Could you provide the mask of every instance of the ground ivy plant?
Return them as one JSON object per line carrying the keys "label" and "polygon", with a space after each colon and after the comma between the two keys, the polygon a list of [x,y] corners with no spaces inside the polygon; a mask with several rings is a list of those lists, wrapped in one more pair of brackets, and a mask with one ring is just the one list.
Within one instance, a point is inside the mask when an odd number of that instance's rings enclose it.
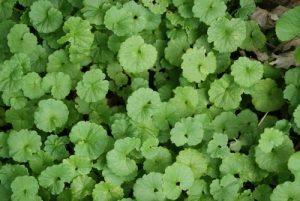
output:
{"label": "ground ivy plant", "polygon": [[173,200],[198,201],[300,201],[300,196],[300,52],[300,7],[297,1],[222,0],[0,0],[0,201],[164,201]]}

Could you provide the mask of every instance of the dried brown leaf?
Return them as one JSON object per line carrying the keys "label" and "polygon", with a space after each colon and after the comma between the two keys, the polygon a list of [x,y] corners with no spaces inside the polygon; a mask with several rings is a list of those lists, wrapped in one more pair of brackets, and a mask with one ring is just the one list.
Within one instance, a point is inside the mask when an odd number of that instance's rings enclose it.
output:
{"label": "dried brown leaf", "polygon": [[295,38],[297,39],[294,39],[290,41],[284,42],[278,45],[274,51],[276,52],[281,51],[279,52],[284,52],[291,49],[291,48],[296,47],[300,45],[300,38]]}
{"label": "dried brown leaf", "polygon": [[269,13],[270,17],[273,21],[277,21],[282,14],[288,10],[289,10],[289,8],[282,6],[278,6]]}
{"label": "dried brown leaf", "polygon": [[266,10],[261,8],[257,7],[255,11],[253,13],[251,17],[252,20],[256,21],[261,28],[265,29],[269,29],[275,26],[274,22],[270,17],[269,11]]}
{"label": "dried brown leaf", "polygon": [[278,55],[272,54],[272,58],[276,59],[269,64],[274,65],[279,68],[287,69],[291,67],[291,66],[295,66],[296,62],[295,64],[294,52],[292,51],[284,53]]}
{"label": "dried brown leaf", "polygon": [[251,19],[257,22],[261,28],[266,29],[270,29],[274,27],[276,22],[282,14],[288,10],[289,10],[289,8],[282,6],[278,6],[271,11],[257,7],[255,11],[253,13],[251,17]]}
{"label": "dried brown leaf", "polygon": [[256,55],[258,60],[262,62],[268,61],[269,59],[269,55],[265,52],[260,52],[259,50],[255,50],[254,52]]}

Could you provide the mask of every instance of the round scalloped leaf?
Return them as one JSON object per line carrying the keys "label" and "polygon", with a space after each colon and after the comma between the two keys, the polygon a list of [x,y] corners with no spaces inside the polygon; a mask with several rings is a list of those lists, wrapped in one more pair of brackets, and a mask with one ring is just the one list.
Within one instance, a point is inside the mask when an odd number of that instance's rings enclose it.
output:
{"label": "round scalloped leaf", "polygon": [[15,62],[11,60],[7,60],[9,61],[5,61],[1,66],[0,73],[0,91],[16,92],[17,91],[22,87],[22,83],[23,71],[21,67]]}
{"label": "round scalloped leaf", "polygon": [[167,167],[163,176],[163,190],[165,195],[168,199],[175,200],[181,195],[182,190],[186,190],[192,186],[194,181],[194,175],[190,167],[181,163],[176,162],[170,166]]}
{"label": "round scalloped leaf", "polygon": [[4,104],[11,107],[11,108],[18,109],[24,108],[27,105],[28,101],[26,97],[23,94],[21,90],[12,92],[8,91],[4,91],[2,95],[2,99]]}
{"label": "round scalloped leaf", "polygon": [[211,124],[214,130],[219,133],[223,133],[227,135],[229,139],[233,139],[237,138],[239,133],[240,127],[241,126],[239,120],[239,119],[233,112],[229,111],[225,112],[222,112],[215,117]]}
{"label": "round scalloped leaf", "polygon": [[130,157],[130,153],[134,152],[135,150],[139,149],[140,145],[140,139],[138,138],[133,138],[127,137],[123,139],[120,139],[115,142],[114,149],[108,152],[106,156],[107,164],[108,168],[115,174],[123,177],[131,175],[136,173],[138,169],[137,165],[135,160],[134,160]]}
{"label": "round scalloped leaf", "polygon": [[22,85],[21,87],[23,92],[25,96],[31,99],[35,99],[39,98],[45,94],[44,90],[42,88],[42,79],[39,75],[38,73],[32,72],[27,74],[22,78]]}
{"label": "round scalloped leaf", "polygon": [[38,107],[34,114],[34,121],[37,127],[38,128],[46,132],[51,132],[57,129],[57,128],[61,128],[67,122],[69,113],[67,106],[61,101],[59,100],[49,99],[45,99],[47,100],[42,100],[38,103]]}
{"label": "round scalloped leaf", "polygon": [[27,25],[23,24],[15,24],[10,30],[9,34],[7,35],[8,43],[9,48],[12,53],[26,53],[26,54],[30,53],[34,50],[36,49],[37,44],[37,40],[36,36],[31,33]]}
{"label": "round scalloped leaf", "polygon": [[284,93],[284,98],[288,100],[292,107],[293,108],[297,107],[299,105],[300,101],[300,90],[299,88],[300,84],[299,79],[300,81],[300,68],[294,68],[290,69],[286,72],[284,77],[286,86],[283,93]]}
{"label": "round scalloped leaf", "polygon": [[101,0],[84,0],[83,3],[83,7],[81,10],[85,19],[89,21],[92,24],[99,25],[103,24],[104,20],[104,16],[106,12],[110,7],[112,5],[109,1]]}
{"label": "round scalloped leaf", "polygon": [[79,97],[83,100],[87,102],[96,102],[101,100],[104,99],[108,91],[108,82],[105,78],[105,74],[99,69],[92,69],[84,74],[82,79],[81,81],[77,83],[76,90]]}
{"label": "round scalloped leaf", "polygon": [[89,62],[90,58],[91,47],[94,41],[94,35],[91,31],[92,27],[87,20],[84,20],[79,17],[76,17],[72,16],[66,20],[64,24],[63,29],[66,34],[56,41],[60,44],[62,44],[68,42],[70,43],[69,49],[69,53],[70,61],[74,63],[82,63],[84,64]]}
{"label": "round scalloped leaf", "polygon": [[210,185],[210,192],[213,196],[215,200],[221,200],[228,201],[235,200],[238,196],[239,195],[238,192],[242,186],[242,182],[238,179],[233,176],[234,175],[226,175],[224,176],[220,179],[214,179]]}
{"label": "round scalloped leaf", "polygon": [[296,201],[299,199],[300,195],[300,191],[298,190],[300,187],[300,183],[298,182],[292,182],[288,181],[286,182],[285,182],[276,186],[271,195],[270,198],[271,201],[287,201],[292,200]]}
{"label": "round scalloped leaf", "polygon": [[227,9],[225,2],[222,0],[196,0],[192,9],[193,12],[195,17],[199,18],[200,20],[201,21],[209,25],[213,22],[219,18],[224,17],[226,13],[226,9]]}
{"label": "round scalloped leaf", "polygon": [[172,164],[172,156],[170,152],[167,148],[161,147],[159,147],[155,149],[155,154],[154,156],[150,158],[146,158],[146,159],[143,164],[143,167],[146,172],[159,172],[163,173],[165,170],[165,168]]}
{"label": "round scalloped leaf", "polygon": [[267,153],[270,153],[272,150],[273,149],[279,146],[283,143],[284,139],[284,133],[276,129],[272,128],[266,128],[262,134],[261,135],[258,146],[261,150]]}
{"label": "round scalloped leaf", "polygon": [[50,92],[51,90],[51,95],[56,99],[63,99],[70,93],[72,82],[70,76],[64,73],[60,72],[55,72],[51,73],[48,73],[43,79],[42,83],[42,87],[46,92]]}
{"label": "round scalloped leaf", "polygon": [[220,52],[232,52],[236,51],[239,46],[241,46],[246,37],[246,24],[243,20],[236,18],[232,18],[231,20],[224,18],[222,18],[212,23],[207,32],[208,36],[208,42],[213,42],[214,44],[214,48]]}
{"label": "round scalloped leaf", "polygon": [[66,145],[69,141],[68,137],[66,136],[58,137],[60,136],[55,135],[51,135],[49,136],[48,136],[44,143],[44,151],[48,153],[52,157],[57,160],[61,160],[68,157],[69,156],[69,152],[66,149]]}
{"label": "round scalloped leaf", "polygon": [[170,0],[142,0],[142,4],[143,3],[145,7],[149,8],[149,10],[155,14],[162,14],[166,12],[168,5],[169,7]]}
{"label": "round scalloped leaf", "polygon": [[[286,170],[287,168],[287,163],[289,158],[294,152],[293,143],[288,136],[281,132],[280,131],[281,135],[277,132],[275,132],[271,130],[264,132],[261,136],[261,140],[259,141],[259,145],[255,147],[255,160],[259,167],[270,172],[281,172]],[[267,137],[272,139],[272,141],[268,142],[268,141]],[[279,139],[283,137],[283,140]],[[267,144],[272,143],[269,145]],[[267,136],[264,135],[269,135]],[[263,149],[260,148],[262,147]]]}
{"label": "round scalloped leaf", "polygon": [[236,84],[232,76],[225,74],[222,78],[218,79],[215,80],[210,86],[210,88],[208,92],[209,98],[210,101],[215,104],[215,106],[222,108],[226,110],[236,109],[239,105],[241,101],[241,96],[243,92],[243,89]]}
{"label": "round scalloped leaf", "polygon": [[146,174],[141,178],[137,179],[134,185],[133,189],[133,193],[136,199],[138,200],[151,201],[155,200],[156,201],[163,201],[165,200],[165,196],[162,189],[162,174],[160,173],[159,173],[152,172],[146,175]]}
{"label": "round scalloped leaf", "polygon": [[39,151],[42,144],[41,139],[41,138],[36,131],[22,130],[21,130],[17,132],[11,132],[7,141],[7,142],[9,149],[9,154],[15,161],[20,162],[25,162],[31,159],[33,155]]}
{"label": "round scalloped leaf", "polygon": [[233,75],[235,82],[241,86],[247,88],[252,86],[256,83],[263,77],[263,71],[264,73],[263,65],[258,61],[248,59],[250,58],[244,57],[240,57],[239,59],[235,61],[231,67],[231,75]]}
{"label": "round scalloped leaf", "polygon": [[14,164],[16,165],[9,164],[5,164],[0,167],[0,176],[1,186],[4,186],[6,189],[11,190],[11,184],[14,180],[16,178],[19,176],[24,176],[29,174],[27,169],[24,165]]}
{"label": "round scalloped leaf", "polygon": [[121,44],[118,55],[119,61],[120,63],[123,67],[126,72],[133,73],[140,73],[145,71],[153,67],[157,58],[157,52],[154,46],[145,43],[142,37],[140,36],[131,36],[131,37],[127,39]]}
{"label": "round scalloped leaf", "polygon": [[126,107],[128,115],[131,118],[135,121],[142,122],[150,119],[159,111],[161,103],[160,98],[158,93],[149,88],[140,88],[132,93],[129,97],[127,101],[127,105]]}
{"label": "round scalloped leaf", "polygon": [[207,172],[208,164],[208,162],[205,156],[197,150],[195,149],[188,148],[179,152],[176,158],[176,161],[180,163],[184,164],[191,168],[192,172],[193,170],[194,177],[195,179],[199,178]]}
{"label": "round scalloped leaf", "polygon": [[54,158],[48,153],[43,151],[39,151],[34,155],[33,156],[29,161],[29,166],[32,171],[35,175],[37,175],[39,174],[49,166],[53,165],[54,161]]}
{"label": "round scalloped leaf", "polygon": [[75,174],[74,172],[74,177],[77,176],[81,175],[85,175],[89,174],[92,168],[92,163],[89,157],[76,155],[76,152],[75,155],[71,155],[70,157],[63,160],[63,164],[67,165],[72,169],[76,170]]}
{"label": "round scalloped leaf", "polygon": [[36,28],[38,32],[43,33],[49,33],[53,32],[59,28],[62,25],[63,19],[62,13],[54,7],[50,1],[44,0],[38,0],[31,5],[29,15],[32,25]]}
{"label": "round scalloped leaf", "polygon": [[87,157],[91,159],[97,159],[105,150],[108,143],[108,137],[105,129],[101,126],[94,123],[87,122],[83,121],[81,121],[76,124],[72,129],[70,135],[70,141],[75,144],[75,154],[80,156]]}
{"label": "round scalloped leaf", "polygon": [[246,24],[246,34],[247,34],[246,38],[242,44],[241,47],[242,48],[249,51],[255,51],[255,50],[263,48],[266,42],[266,37],[262,31],[256,21],[247,21]]}
{"label": "round scalloped leaf", "polygon": [[147,15],[149,11],[143,7],[144,6],[138,4],[134,1],[130,1],[126,3],[121,8],[118,6],[113,6],[105,13],[104,22],[105,25],[108,29],[113,31],[116,35],[121,36],[128,36],[136,34],[140,32],[145,29],[148,23]]}
{"label": "round scalloped leaf", "polygon": [[182,146],[186,144],[190,146],[194,146],[198,144],[202,141],[204,133],[202,124],[197,121],[198,120],[191,117],[186,117],[188,118],[184,118],[179,122],[177,122],[170,132],[171,137],[170,138],[171,142],[172,142],[177,146]]}
{"label": "round scalloped leaf", "polygon": [[39,185],[37,180],[32,176],[19,176],[12,182],[11,187],[13,193],[11,198],[15,201],[28,200],[36,200],[38,201],[37,196],[39,188]]}
{"label": "round scalloped leaf", "polygon": [[178,11],[179,14],[184,18],[189,18],[193,17],[193,13],[191,12],[194,2],[193,0],[172,0],[172,3],[177,7]]}
{"label": "round scalloped leaf", "polygon": [[214,133],[213,138],[213,139],[209,141],[207,148],[207,153],[211,156],[209,157],[216,158],[223,158],[226,156],[230,153],[230,151],[227,145],[228,143],[228,139],[227,135],[219,133]]}
{"label": "round scalloped leaf", "polygon": [[292,39],[298,36],[300,36],[300,6],[298,6],[294,8],[289,10],[284,13],[283,14],[276,23],[276,33],[278,38],[282,41],[287,41]]}
{"label": "round scalloped leaf", "polygon": [[94,189],[92,193],[92,196],[94,201],[113,201],[121,199],[123,196],[124,195],[123,190],[120,186],[106,182],[101,181],[100,183],[96,184]]}
{"label": "round scalloped leaf", "polygon": [[30,57],[26,54],[22,53],[19,53],[15,54],[9,59],[15,63],[15,65],[16,65],[21,67],[24,73],[27,73],[32,71],[31,62]]}
{"label": "round scalloped leaf", "polygon": [[63,190],[65,186],[65,182],[71,182],[74,176],[74,170],[69,166],[65,164],[61,163],[60,164],[51,166],[49,166],[44,170],[41,173],[38,178],[40,186],[49,189],[52,195],[60,194]]}
{"label": "round scalloped leaf", "polygon": [[215,56],[213,52],[209,52],[206,56],[205,50],[204,48],[198,49],[199,48],[195,48],[191,49],[188,49],[184,55],[182,57],[183,63],[182,61],[181,67],[183,70],[183,76],[190,82],[195,82],[200,83],[200,82],[205,80],[208,75],[214,73],[217,67],[216,57]]}
{"label": "round scalloped leaf", "polygon": [[154,155],[157,155],[159,140],[157,138],[151,137],[147,139],[143,142],[143,143],[140,149],[142,155],[146,158],[152,158],[156,156]]}
{"label": "round scalloped leaf", "polygon": [[263,112],[267,112],[274,111],[280,109],[283,104],[284,104],[283,93],[281,89],[279,88],[274,80],[267,78],[268,79],[263,79],[258,81],[251,89],[250,92],[251,97],[252,95],[252,102],[255,107],[256,110]]}
{"label": "round scalloped leaf", "polygon": [[295,85],[296,87],[300,87],[300,68],[293,68],[291,69],[287,70],[284,77],[286,85]]}
{"label": "round scalloped leaf", "polygon": [[71,191],[73,197],[76,197],[76,199],[83,199],[92,194],[93,188],[94,190],[95,183],[96,183],[93,178],[90,177],[85,175],[81,175],[77,177],[72,181],[72,182],[70,187]]}

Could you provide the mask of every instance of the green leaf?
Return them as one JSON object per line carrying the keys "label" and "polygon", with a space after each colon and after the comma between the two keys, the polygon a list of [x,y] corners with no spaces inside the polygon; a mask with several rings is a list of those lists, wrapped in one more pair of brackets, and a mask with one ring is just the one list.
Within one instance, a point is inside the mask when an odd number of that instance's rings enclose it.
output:
{"label": "green leaf", "polygon": [[69,51],[70,57],[70,61],[74,63],[86,63],[89,61],[90,57],[90,51],[94,40],[94,36],[92,32],[91,33],[91,28],[92,28],[88,21],[84,20],[79,17],[71,17],[66,21],[65,22],[63,28],[64,32],[66,32],[66,35],[62,37],[57,41],[59,44],[63,44],[67,42],[71,43],[70,44]]}
{"label": "green leaf", "polygon": [[99,69],[92,69],[84,74],[82,79],[81,81],[77,83],[76,90],[79,97],[87,102],[96,102],[101,100],[105,98],[105,96],[108,91],[108,82],[105,78],[105,74]]}
{"label": "green leaf", "polygon": [[138,168],[136,163],[134,159],[131,158],[130,154],[139,149],[140,145],[140,139],[136,138],[132,138],[126,137],[127,138],[117,140],[114,145],[114,149],[108,152],[106,156],[107,164],[107,165],[112,171],[115,174],[122,177],[130,175],[136,172],[137,172]]}
{"label": "green leaf", "polygon": [[208,163],[206,157],[201,153],[195,149],[188,148],[181,151],[179,153],[176,158],[176,161],[180,163],[184,164],[191,168],[192,171],[195,179],[199,178],[205,174],[207,170]]}
{"label": "green leaf", "polygon": [[67,106],[61,101],[52,99],[45,99],[47,100],[42,100],[38,103],[38,107],[34,114],[34,121],[36,125],[39,129],[44,131],[47,132],[51,132],[63,126],[67,122],[69,113]]}
{"label": "green leaf", "polygon": [[215,56],[213,52],[209,52],[208,54],[205,53],[205,49],[204,48],[198,49],[199,48],[194,48],[192,49],[188,49],[184,55],[182,57],[183,63],[182,61],[181,67],[183,70],[183,76],[190,82],[195,82],[200,83],[200,82],[205,80],[208,75],[214,73],[217,67],[216,57]]}
{"label": "green leaf", "polygon": [[13,8],[15,3],[16,3],[16,0],[5,0],[0,2],[0,21],[10,18],[13,12]]}
{"label": "green leaf", "polygon": [[235,82],[241,86],[242,87],[247,88],[252,86],[260,80],[263,76],[263,66],[260,62],[248,59],[247,57],[240,57],[239,59],[235,61],[233,65],[231,67],[231,75],[233,75]]}
{"label": "green leaf", "polygon": [[208,36],[208,42],[213,42],[214,44],[214,48],[220,52],[232,52],[236,51],[238,47],[242,45],[243,42],[246,38],[246,23],[242,20],[238,18],[234,18],[230,20],[226,19],[227,18],[223,18],[216,21],[209,27],[207,32]]}
{"label": "green leaf", "polygon": [[32,176],[20,176],[15,178],[11,185],[12,192],[13,192],[12,196],[12,200],[16,200],[14,201],[21,200],[38,200],[37,197],[39,186],[38,181]]}
{"label": "green leaf", "polygon": [[99,157],[105,150],[108,143],[108,137],[105,129],[100,125],[93,123],[82,121],[80,121],[74,126],[73,127],[70,134],[70,141],[75,144],[75,154],[79,156],[87,157],[91,159],[95,159]]}
{"label": "green leaf", "polygon": [[203,139],[204,131],[203,127],[199,120],[197,118],[187,117],[189,118],[184,118],[179,122],[177,122],[170,132],[171,137],[170,140],[177,146],[182,146],[186,144],[190,146],[194,146],[200,143],[201,143],[202,139]]}
{"label": "green leaf", "polygon": [[296,200],[299,198],[300,194],[296,189],[298,189],[300,186],[298,182],[291,182],[287,181],[277,186],[273,191],[270,197],[270,200],[273,201],[281,201]]}
{"label": "green leaf", "polygon": [[265,45],[266,41],[266,37],[262,31],[261,32],[260,28],[256,22],[252,21],[248,21],[247,23],[246,21],[246,38],[243,43],[242,42],[241,48],[245,49],[249,51],[254,51],[258,49],[262,49]]}
{"label": "green leaf", "polygon": [[45,92],[44,91],[42,87],[42,78],[37,73],[34,72],[30,73],[29,73],[22,77],[22,85],[21,87],[23,92],[25,96],[31,99],[35,99],[39,98],[44,95]]}
{"label": "green leaf", "polygon": [[92,178],[88,176],[82,175],[83,176],[79,176],[74,179],[73,180],[71,184],[71,190],[72,196],[76,198],[77,199],[82,199],[86,198],[86,197],[91,195],[93,190],[96,183]]}
{"label": "green leaf", "polygon": [[33,154],[37,153],[40,149],[41,145],[42,145],[41,138],[36,131],[22,130],[19,131],[10,133],[7,141],[9,149],[9,155],[16,161],[21,162],[25,162],[31,159]]}
{"label": "green leaf", "polygon": [[68,166],[64,164],[57,164],[59,165],[48,166],[45,170],[41,172],[40,176],[38,177],[39,183],[42,187],[47,188],[50,190],[51,194],[55,195],[61,193],[65,187],[65,183],[70,182],[73,178],[74,174],[74,170]]}
{"label": "green leaf", "polygon": [[210,25],[219,18],[224,17],[226,13],[225,13],[227,8],[225,2],[222,0],[196,0],[192,9],[193,12],[195,17],[199,18],[200,20],[209,25]]}
{"label": "green leaf", "polygon": [[101,181],[100,183],[96,184],[92,194],[93,196],[93,200],[96,201],[104,201],[117,200],[122,198],[123,196],[123,189],[119,186],[105,182]]}
{"label": "green leaf", "polygon": [[63,18],[62,13],[53,6],[50,1],[44,0],[38,0],[31,5],[29,15],[31,22],[38,32],[43,33],[50,33],[55,31],[61,26],[63,22]]}
{"label": "green leaf", "polygon": [[300,36],[300,6],[298,6],[294,8],[289,10],[284,13],[283,14],[276,23],[276,34],[278,38],[282,41],[287,41],[292,39],[298,36]]}
{"label": "green leaf", "polygon": [[57,160],[60,160],[68,157],[69,156],[69,152],[67,151],[66,146],[67,145],[69,141],[67,137],[65,136],[60,137],[56,135],[49,135],[44,143],[45,146],[44,147],[45,152],[47,152],[52,157]]}
{"label": "green leaf", "polygon": [[[70,92],[72,83],[71,80],[70,76],[61,72],[56,73],[56,72],[52,73],[48,73],[43,79],[42,83],[42,87],[45,92],[51,92],[51,95],[56,99],[64,99]],[[63,85],[60,83],[64,83]]]}
{"label": "green leaf", "polygon": [[149,44],[146,44],[141,36],[131,36],[131,37],[127,39],[121,44],[118,55],[119,61],[124,70],[129,73],[140,73],[145,71],[153,67],[155,63],[157,57],[157,53],[156,48]]}
{"label": "green leaf", "polygon": [[84,18],[88,20],[91,24],[99,25],[103,24],[105,12],[109,9],[112,4],[108,1],[102,0],[84,0],[83,2],[83,6],[82,10]]}
{"label": "green leaf", "polygon": [[221,178],[221,179],[214,179],[210,185],[210,192],[216,200],[229,201],[238,197],[238,192],[242,186],[242,184],[240,180],[231,175],[226,175]]}
{"label": "green leaf", "polygon": [[163,190],[166,197],[173,200],[177,199],[180,195],[182,191],[182,190],[186,190],[192,186],[194,181],[194,176],[192,170],[187,166],[181,163],[177,162],[166,168],[165,173],[163,176]]}
{"label": "green leaf", "polygon": [[132,93],[128,98],[126,107],[128,115],[133,120],[139,122],[141,122],[149,120],[159,111],[161,103],[160,98],[158,93],[149,88],[140,88]]}
{"label": "green leaf", "polygon": [[283,98],[283,94],[282,90],[278,87],[275,81],[269,78],[265,79],[263,79],[258,81],[251,89],[250,94],[252,97],[252,102],[255,107],[255,109],[259,111],[264,112],[276,111],[276,110],[280,109],[284,102]]}
{"label": "green leaf", "polygon": [[9,34],[7,35],[8,43],[9,48],[12,53],[24,53],[28,54],[35,50],[37,45],[37,39],[35,35],[31,33],[27,25],[23,24],[15,24],[10,30]]}
{"label": "green leaf", "polygon": [[243,89],[235,83],[232,76],[225,74],[224,74],[222,78],[215,80],[210,86],[210,88],[208,92],[209,98],[210,101],[215,104],[215,106],[223,108],[224,110],[228,110],[235,109],[240,106],[239,105],[241,100],[241,96],[243,92]]}
{"label": "green leaf", "polygon": [[3,185],[6,189],[11,190],[11,184],[15,179],[16,178],[20,176],[24,176],[29,174],[27,168],[23,165],[16,164],[14,165],[10,164],[6,164],[6,165],[1,166],[0,171],[0,177],[1,185]]}
{"label": "green leaf", "polygon": [[163,192],[162,185],[163,181],[162,180],[162,174],[153,172],[146,175],[145,175],[141,178],[137,179],[135,184],[133,188],[134,192],[133,192],[136,199],[138,200],[153,201],[151,200],[163,201],[165,200],[165,196]]}

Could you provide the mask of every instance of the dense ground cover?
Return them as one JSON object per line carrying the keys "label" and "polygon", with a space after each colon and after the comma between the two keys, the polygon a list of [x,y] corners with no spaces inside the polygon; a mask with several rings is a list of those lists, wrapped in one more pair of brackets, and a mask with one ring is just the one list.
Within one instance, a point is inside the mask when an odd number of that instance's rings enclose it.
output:
{"label": "dense ground cover", "polygon": [[63,201],[152,201],[175,200],[198,201],[300,201],[300,195],[300,67],[300,8],[299,1],[221,0],[70,0],[0,0],[0,201],[50,201],[54,200]]}

